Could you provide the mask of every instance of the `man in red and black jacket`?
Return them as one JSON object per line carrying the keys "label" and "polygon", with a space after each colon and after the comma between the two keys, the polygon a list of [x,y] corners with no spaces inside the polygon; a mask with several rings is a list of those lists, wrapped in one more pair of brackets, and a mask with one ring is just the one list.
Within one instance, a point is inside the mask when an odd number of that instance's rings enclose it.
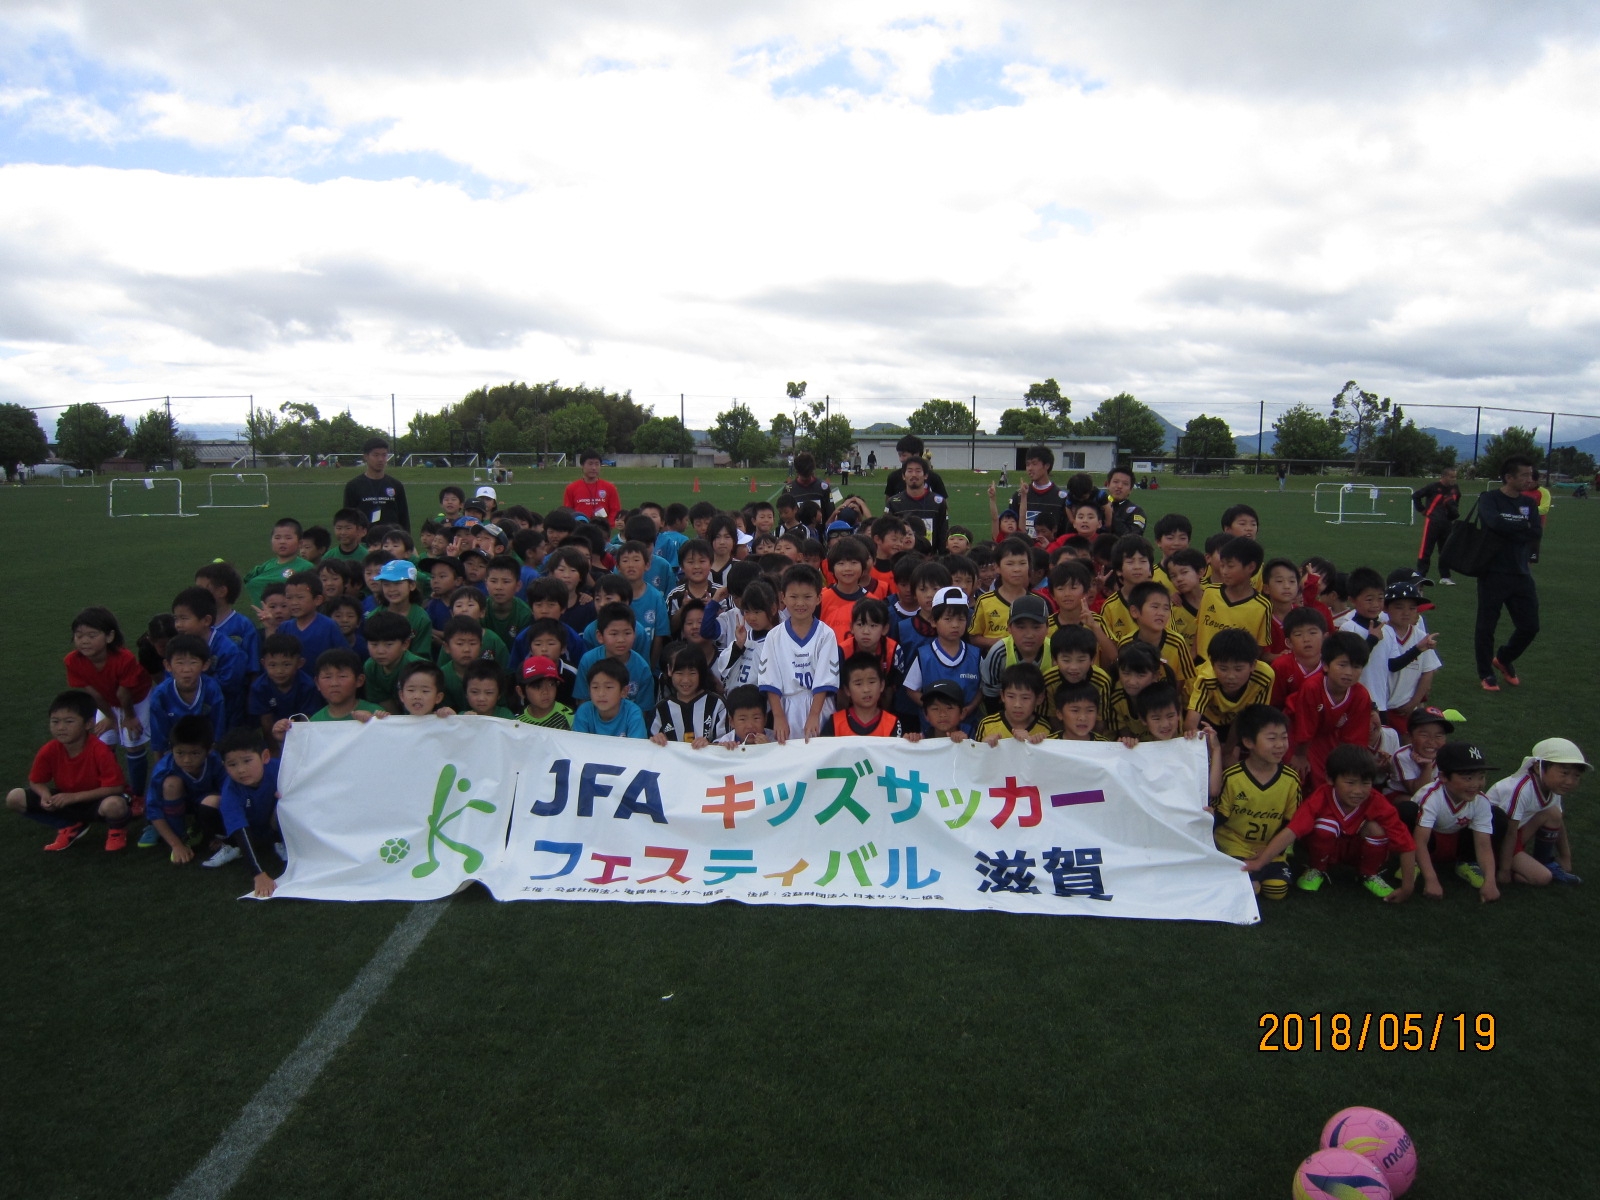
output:
{"label": "man in red and black jacket", "polygon": [[1441,548],[1440,583],[1454,585],[1442,556],[1442,547],[1453,523],[1459,517],[1460,489],[1457,485],[1457,472],[1452,466],[1441,472],[1438,480],[1413,493],[1412,499],[1415,509],[1424,516],[1424,528],[1418,554],[1417,571],[1426,577],[1435,548]]}

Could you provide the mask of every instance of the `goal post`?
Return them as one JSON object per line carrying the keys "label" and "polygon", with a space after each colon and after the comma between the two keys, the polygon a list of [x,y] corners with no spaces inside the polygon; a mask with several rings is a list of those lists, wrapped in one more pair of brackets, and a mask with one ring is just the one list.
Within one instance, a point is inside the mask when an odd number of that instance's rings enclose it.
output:
{"label": "goal post", "polygon": [[94,471],[69,468],[60,473],[60,482],[63,487],[92,488],[98,486]]}
{"label": "goal post", "polygon": [[121,477],[111,479],[108,489],[108,515],[112,518],[135,517],[184,517],[198,515],[183,511],[182,481],[174,476],[137,478]]}
{"label": "goal post", "polygon": [[365,456],[359,452],[337,452],[318,456],[316,460],[316,466],[333,468],[350,467],[359,467],[363,465]]}
{"label": "goal post", "polygon": [[[308,468],[313,464],[310,454],[285,454],[258,454],[254,456],[254,467],[258,469],[289,468]],[[230,465],[241,465],[241,461]]]}
{"label": "goal post", "polygon": [[536,452],[505,452],[495,455],[490,461],[490,466],[505,469],[527,468],[532,469],[566,466],[567,454],[563,452],[540,453]]}
{"label": "goal post", "polygon": [[477,453],[452,453],[437,451],[422,451],[407,454],[401,462],[401,467],[468,468],[479,466],[480,460]]}
{"label": "goal post", "polygon": [[1328,518],[1328,524],[1383,524],[1412,525],[1416,514],[1410,487],[1386,487],[1347,482],[1343,483],[1324,482],[1316,484],[1314,491],[1314,514]]}
{"label": "goal post", "polygon": [[208,501],[200,507],[210,509],[237,508],[267,508],[270,503],[270,488],[267,474],[261,473],[211,473],[208,478]]}

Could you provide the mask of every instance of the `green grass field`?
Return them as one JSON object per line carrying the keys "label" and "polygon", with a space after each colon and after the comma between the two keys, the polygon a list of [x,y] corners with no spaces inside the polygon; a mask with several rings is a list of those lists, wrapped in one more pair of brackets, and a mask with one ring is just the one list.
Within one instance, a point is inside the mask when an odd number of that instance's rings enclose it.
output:
{"label": "green grass field", "polygon": [[[1397,1115],[1419,1144],[1418,1198],[1587,1195],[1595,1081],[1595,879],[1587,887],[1513,891],[1489,907],[1452,879],[1444,901],[1384,906],[1343,876],[1332,890],[1271,905],[1257,927],[931,912],[612,904],[497,904],[479,889],[460,895],[232,1191],[237,1197],[352,1196],[1287,1196],[1293,1169],[1336,1108],[1368,1103]],[[240,903],[244,873],[172,867],[158,850],[105,856],[97,832],[64,855],[43,855],[44,828],[16,818],[0,823],[0,898],[9,912],[2,1035],[8,1049],[0,1193],[33,1197],[165,1195],[187,1176],[410,910],[399,904]],[[108,519],[105,491],[38,483],[0,490],[0,515],[41,542],[0,599],[10,670],[0,697],[5,777],[15,786],[46,736],[44,702],[61,687],[72,612],[107,603],[133,635],[211,558],[259,562],[274,514],[327,523],[347,472],[275,471],[270,510],[213,510],[191,519]],[[1600,533],[1600,507],[1567,499],[1555,509],[1538,571],[1544,626],[1515,691],[1479,692],[1471,660],[1473,584],[1433,591],[1444,662],[1434,693],[1509,774],[1537,738],[1561,733],[1600,753],[1590,698],[1595,660],[1585,550]],[[1334,527],[1313,515],[1308,480],[1281,497],[1265,475],[1137,494],[1151,516],[1183,510],[1203,532],[1240,499],[1259,507],[1267,551],[1389,570],[1413,559],[1417,527]],[[1494,1049],[1457,1051],[1450,1030],[1434,1052],[1379,1049],[1376,1014],[1365,1051],[1261,1052],[1261,1015],[1267,1012],[1456,1015],[1494,1014]],[[692,472],[608,472],[627,500],[691,501]],[[985,479],[949,472],[955,520],[986,525]],[[1594,803],[1583,793],[1568,808],[1578,871],[1593,876]],[[701,496],[732,507],[750,498],[747,474],[704,473]],[[550,506],[569,477],[501,487],[502,501]],[[421,514],[446,473],[402,471]],[[190,504],[204,499],[202,474],[184,476]],[[781,477],[757,472],[759,495],[771,495]]]}

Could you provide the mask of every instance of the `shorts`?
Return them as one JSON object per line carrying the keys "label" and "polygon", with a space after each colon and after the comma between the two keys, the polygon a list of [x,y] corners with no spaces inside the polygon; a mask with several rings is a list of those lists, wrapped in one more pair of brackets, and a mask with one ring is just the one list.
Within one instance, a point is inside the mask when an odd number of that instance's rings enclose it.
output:
{"label": "shorts", "polygon": [[99,809],[102,801],[91,800],[73,803],[52,809],[44,808],[41,798],[31,785],[24,783],[23,788],[26,795],[26,811],[29,815],[58,818],[70,824],[88,824],[100,819]]}
{"label": "shorts", "polygon": [[1251,880],[1257,884],[1275,880],[1288,884],[1292,879],[1292,872],[1287,862],[1280,861],[1268,863],[1259,870],[1250,873]]}
{"label": "shorts", "polygon": [[[149,744],[149,717],[150,693],[146,697],[134,703],[134,712],[141,726],[140,736],[136,739],[130,740],[126,731],[119,721],[113,723],[113,728],[100,735],[100,741],[109,746],[121,745],[126,749],[135,750]],[[106,718],[107,714],[103,712],[96,712],[96,723]]]}

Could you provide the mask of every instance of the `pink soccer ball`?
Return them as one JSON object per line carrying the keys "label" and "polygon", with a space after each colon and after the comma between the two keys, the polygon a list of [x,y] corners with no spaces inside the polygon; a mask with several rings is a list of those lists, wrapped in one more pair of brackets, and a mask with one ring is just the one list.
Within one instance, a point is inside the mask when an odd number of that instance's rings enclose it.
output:
{"label": "pink soccer ball", "polygon": [[1382,1172],[1373,1162],[1350,1150],[1332,1148],[1315,1151],[1301,1163],[1295,1174],[1293,1194],[1295,1200],[1390,1200],[1392,1194]]}
{"label": "pink soccer ball", "polygon": [[1324,1148],[1340,1147],[1361,1154],[1379,1167],[1388,1183],[1392,1197],[1402,1196],[1414,1183],[1418,1165],[1416,1148],[1409,1134],[1393,1117],[1373,1108],[1357,1106],[1341,1110],[1329,1119],[1322,1132],[1321,1143]]}

